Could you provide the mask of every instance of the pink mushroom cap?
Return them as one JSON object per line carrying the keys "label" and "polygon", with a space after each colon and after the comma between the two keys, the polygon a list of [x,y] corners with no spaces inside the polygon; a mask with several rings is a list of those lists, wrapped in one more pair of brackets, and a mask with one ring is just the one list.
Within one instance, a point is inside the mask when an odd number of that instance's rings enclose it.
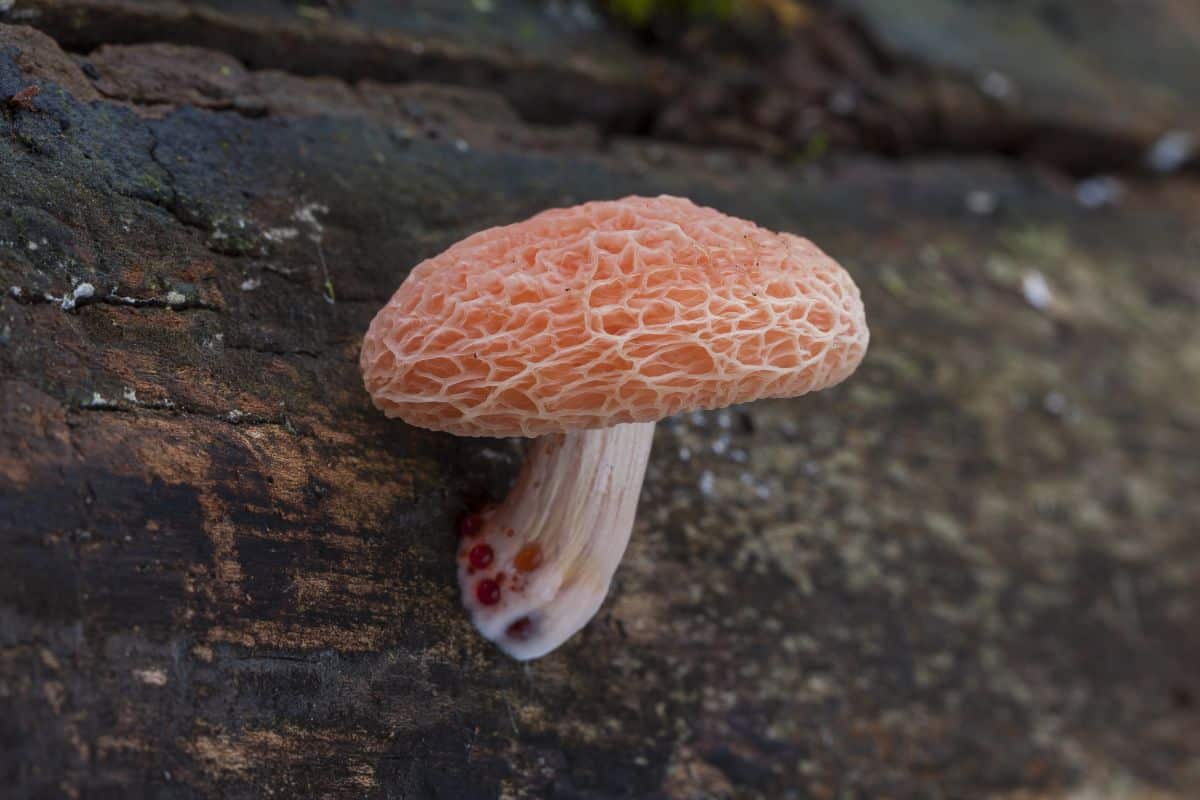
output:
{"label": "pink mushroom cap", "polygon": [[838,384],[855,370],[867,350],[869,334],[860,293],[849,274],[808,240],[788,233],[775,233],[680,197],[629,197],[546,211],[522,222],[480,231],[416,266],[369,327],[359,357],[365,384],[377,408],[414,425],[464,436],[536,436],[654,420],[685,410],[717,408],[761,398],[791,397]]}

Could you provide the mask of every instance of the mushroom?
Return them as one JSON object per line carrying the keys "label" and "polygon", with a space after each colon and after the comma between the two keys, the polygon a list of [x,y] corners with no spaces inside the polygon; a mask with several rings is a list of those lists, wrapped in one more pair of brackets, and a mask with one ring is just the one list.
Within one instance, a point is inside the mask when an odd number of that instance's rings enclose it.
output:
{"label": "mushroom", "polygon": [[364,383],[378,409],[413,425],[463,436],[536,437],[514,486],[502,503],[461,520],[458,574],[464,603],[479,631],[516,659],[533,659],[552,651],[585,625],[599,609],[628,542],[657,420],[682,411],[719,408],[760,398],[792,397],[837,384],[851,374],[865,355],[869,336],[859,291],[847,272],[805,238],[776,233],[675,196],[625,198],[545,211],[525,221],[481,231],[416,266],[371,324],[360,352]]}

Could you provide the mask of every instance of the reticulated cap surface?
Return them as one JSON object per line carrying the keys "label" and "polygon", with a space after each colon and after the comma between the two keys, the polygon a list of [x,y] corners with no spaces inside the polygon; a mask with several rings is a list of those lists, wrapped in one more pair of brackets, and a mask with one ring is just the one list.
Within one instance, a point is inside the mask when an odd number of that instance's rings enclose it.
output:
{"label": "reticulated cap surface", "polygon": [[658,419],[683,410],[716,408],[760,398],[796,396],[833,385],[850,376],[865,354],[869,336],[859,290],[845,270],[803,237],[775,233],[679,197],[633,197],[546,211],[520,223],[481,231],[416,266],[371,324],[363,344],[360,361],[366,386],[379,410],[417,426],[469,436],[530,436]]}

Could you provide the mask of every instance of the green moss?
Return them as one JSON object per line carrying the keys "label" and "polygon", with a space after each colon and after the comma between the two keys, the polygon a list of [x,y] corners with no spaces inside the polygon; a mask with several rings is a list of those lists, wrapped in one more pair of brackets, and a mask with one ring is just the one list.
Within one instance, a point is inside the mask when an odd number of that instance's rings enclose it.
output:
{"label": "green moss", "polygon": [[829,136],[825,132],[817,130],[809,137],[803,149],[794,156],[794,163],[799,164],[810,163],[819,160],[827,154],[831,144]]}
{"label": "green moss", "polygon": [[1060,227],[1052,226],[1030,226],[1019,229],[1006,237],[1006,243],[1013,252],[1022,258],[1035,260],[1041,263],[1058,263],[1066,258],[1070,249],[1070,239],[1066,231]]}
{"label": "green moss", "polygon": [[725,21],[731,18],[737,6],[743,4],[738,0],[603,0],[602,6],[615,17],[635,27],[644,27],[660,17],[671,15],[693,19]]}
{"label": "green moss", "polygon": [[598,5],[612,17],[635,28],[645,28],[661,20],[676,23],[708,23],[762,33],[781,27],[785,29],[793,28],[809,16],[810,12],[807,6],[797,0],[598,0]]}

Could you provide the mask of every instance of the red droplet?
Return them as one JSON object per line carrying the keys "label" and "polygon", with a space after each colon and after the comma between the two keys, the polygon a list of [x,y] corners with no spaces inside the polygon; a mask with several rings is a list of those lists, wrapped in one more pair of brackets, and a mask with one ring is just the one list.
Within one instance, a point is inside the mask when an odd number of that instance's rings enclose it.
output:
{"label": "red droplet", "polygon": [[533,625],[532,620],[528,617],[521,617],[509,625],[506,630],[506,634],[510,637],[515,639],[522,640],[526,639],[532,633]]}
{"label": "red droplet", "polygon": [[494,559],[494,551],[487,543],[480,543],[472,547],[468,554],[468,559],[471,567],[478,569],[482,569],[491,564]]}
{"label": "red droplet", "polygon": [[481,514],[473,513],[466,513],[460,519],[458,525],[458,533],[460,537],[471,537],[480,533],[484,527],[484,519]]}
{"label": "red droplet", "polygon": [[499,584],[495,581],[490,579],[484,579],[477,584],[476,591],[476,596],[479,602],[485,605],[494,605],[500,601],[501,591]]}

